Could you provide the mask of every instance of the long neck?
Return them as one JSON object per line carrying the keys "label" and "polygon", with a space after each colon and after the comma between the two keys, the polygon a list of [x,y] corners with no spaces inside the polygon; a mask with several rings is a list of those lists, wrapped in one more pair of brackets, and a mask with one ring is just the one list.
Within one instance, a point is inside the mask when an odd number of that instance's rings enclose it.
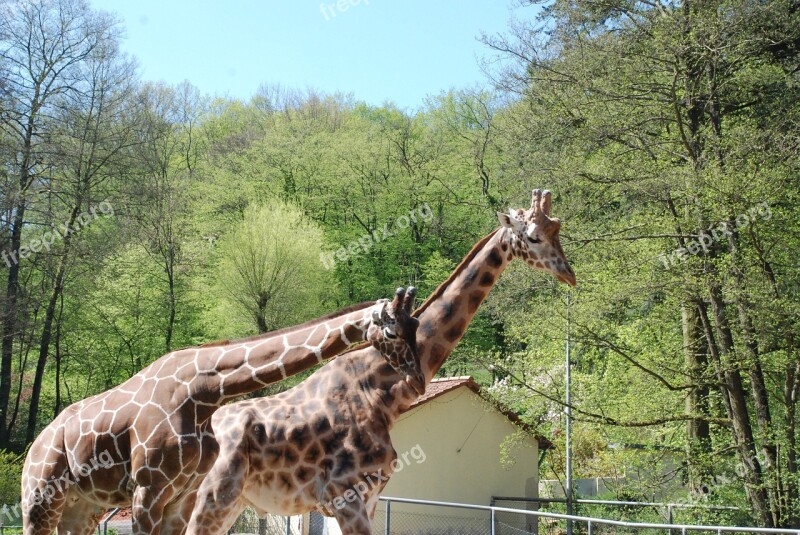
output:
{"label": "long neck", "polygon": [[194,394],[209,404],[219,404],[234,397],[254,391],[308,369],[340,353],[352,344],[365,340],[375,305],[369,304],[362,308],[337,316],[305,324],[293,329],[283,330],[271,335],[218,346],[194,348],[181,351],[195,352],[196,365],[191,367],[192,376],[183,378],[193,385]]}
{"label": "long neck", "polygon": [[506,231],[501,228],[484,238],[464,259],[449,278],[432,295],[423,305],[418,316],[420,324],[417,334],[417,343],[421,362],[427,382],[431,380],[461,339],[479,307],[511,259],[510,244],[505,237]]}
{"label": "long neck", "polygon": [[[499,229],[479,242],[441,286],[437,288],[415,314],[420,322],[417,332],[417,346],[421,364],[426,378],[426,384],[430,381],[459,342],[479,307],[511,259],[509,242],[503,229]],[[362,347],[357,351],[347,353],[315,374],[314,382],[327,384],[341,382],[355,385],[355,389],[366,401],[361,410],[369,412],[368,422],[384,422],[387,430],[391,429],[400,414],[417,400],[418,395],[373,347]]]}

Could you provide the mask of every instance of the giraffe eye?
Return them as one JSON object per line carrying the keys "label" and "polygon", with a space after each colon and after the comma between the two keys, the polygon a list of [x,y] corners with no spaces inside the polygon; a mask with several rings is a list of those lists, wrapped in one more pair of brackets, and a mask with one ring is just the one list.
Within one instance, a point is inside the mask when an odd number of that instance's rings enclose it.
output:
{"label": "giraffe eye", "polygon": [[530,243],[536,244],[541,243],[542,240],[539,238],[532,238],[528,236],[527,239]]}

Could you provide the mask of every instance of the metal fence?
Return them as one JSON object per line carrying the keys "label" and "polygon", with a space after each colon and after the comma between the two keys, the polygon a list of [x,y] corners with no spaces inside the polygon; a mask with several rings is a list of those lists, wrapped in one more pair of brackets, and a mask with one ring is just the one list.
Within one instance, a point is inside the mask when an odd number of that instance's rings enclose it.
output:
{"label": "metal fence", "polygon": [[[689,503],[649,502],[589,499],[573,499],[573,514],[587,517],[604,518],[643,523],[650,522],[672,524],[703,525],[750,526],[752,518],[748,511],[739,507]],[[562,513],[566,513],[566,498],[493,497],[490,505],[495,506]]]}
{"label": "metal fence", "polygon": [[0,508],[0,535],[16,535],[22,533],[21,517],[19,507],[13,507],[6,505],[2,505]]}
{"label": "metal fence", "polygon": [[[525,508],[485,506],[396,498],[382,498],[373,523],[373,535],[519,535],[523,534],[554,535],[565,535],[567,520],[571,521],[575,535],[616,535],[637,534],[692,535],[696,533],[715,534],[783,534],[800,535],[800,529],[776,529],[655,522],[635,522],[534,510],[539,504],[526,500],[521,502]],[[246,510],[228,533],[263,535],[302,535],[306,533],[331,533],[324,525],[313,525],[321,520],[319,516],[259,518],[253,510]],[[129,516],[124,519],[115,519],[116,511],[112,511],[98,526],[98,535],[123,535],[131,533],[131,521]],[[18,535],[22,532],[18,516],[9,513],[9,508],[3,506],[0,510],[0,535]],[[620,502],[628,504],[638,502]]]}
{"label": "metal fence", "polygon": [[[302,517],[291,518],[272,516],[260,519],[254,510],[247,508],[227,533],[232,534],[277,535],[303,535]],[[99,535],[130,535],[133,530],[131,517],[129,508],[121,509],[117,508],[110,510],[100,521],[95,532]],[[0,535],[22,535],[22,525],[18,507],[16,508],[3,505],[0,509]]]}
{"label": "metal fence", "polygon": [[229,535],[239,534],[256,535],[303,535],[304,531],[303,526],[303,521],[304,517],[285,517],[270,515],[261,518],[254,510],[247,508],[228,531]]}
{"label": "metal fence", "polygon": [[[566,522],[571,520],[574,534],[596,535],[655,534],[685,535],[697,533],[714,534],[785,534],[800,535],[800,529],[779,529],[710,525],[698,525],[658,522],[649,523],[624,521],[525,509],[491,506],[484,506],[394,498],[382,498],[381,517],[376,514],[373,530],[373,535],[448,535],[453,534],[476,535],[515,535],[520,534],[561,535],[566,533]],[[532,508],[537,504],[528,502],[527,507]]]}

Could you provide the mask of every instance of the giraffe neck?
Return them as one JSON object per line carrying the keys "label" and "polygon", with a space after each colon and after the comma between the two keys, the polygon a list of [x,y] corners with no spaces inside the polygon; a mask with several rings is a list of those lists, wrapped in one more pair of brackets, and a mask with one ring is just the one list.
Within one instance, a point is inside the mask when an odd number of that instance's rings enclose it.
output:
{"label": "giraffe neck", "polygon": [[312,321],[294,328],[286,329],[251,339],[220,345],[182,350],[173,354],[175,358],[184,361],[191,359],[195,365],[180,367],[186,370],[179,379],[192,385],[193,397],[211,405],[219,405],[231,398],[254,391],[310,368],[338,354],[354,343],[365,340],[372,318],[372,313],[378,305],[374,303],[367,303],[339,315]]}
{"label": "giraffe neck", "polygon": [[510,238],[505,229],[500,228],[480,241],[464,259],[450,276],[432,295],[423,305],[417,315],[420,322],[417,342],[421,364],[428,384],[463,336],[478,309],[512,258]]}
{"label": "giraffe neck", "polygon": [[[417,334],[417,348],[427,384],[431,380],[462,337],[479,307],[511,259],[512,238],[501,228],[480,241],[448,278],[415,313],[420,322]],[[320,384],[331,384],[329,377],[340,377],[357,385],[353,390],[364,401],[356,404],[365,415],[363,420],[384,425],[387,431],[392,428],[399,415],[417,400],[418,396],[412,387],[398,375],[375,348],[366,346],[333,361],[311,379],[306,385],[309,391],[321,392]]]}

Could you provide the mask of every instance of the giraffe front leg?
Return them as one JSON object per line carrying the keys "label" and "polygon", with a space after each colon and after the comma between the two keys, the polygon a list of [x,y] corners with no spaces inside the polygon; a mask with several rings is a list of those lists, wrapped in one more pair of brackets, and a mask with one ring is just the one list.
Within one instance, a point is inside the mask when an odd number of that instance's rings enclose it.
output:
{"label": "giraffe front leg", "polygon": [[197,493],[197,489],[194,489],[176,501],[174,501],[165,508],[163,516],[162,535],[183,535],[186,531],[191,514],[194,507],[195,500]]}
{"label": "giraffe front leg", "polygon": [[35,490],[38,494],[31,498],[24,499],[22,503],[22,519],[24,535],[51,535],[60,523],[66,499],[65,492],[54,492],[48,495],[42,494],[54,487],[50,486],[44,485],[37,486]]}
{"label": "giraffe front leg", "polygon": [[31,446],[27,454],[22,474],[21,497],[21,509],[24,535],[52,535],[59,523],[67,500],[67,493],[72,481],[66,456],[63,452],[63,428],[47,427]]}
{"label": "giraffe front leg", "polygon": [[333,514],[337,521],[341,530],[342,535],[372,535],[371,520],[367,508],[367,504],[360,499],[355,501],[347,503],[344,507],[338,508],[334,508]]}
{"label": "giraffe front leg", "polygon": [[147,487],[143,486],[137,486],[133,494],[132,506],[133,530],[133,535],[159,535],[163,522],[163,515],[165,507],[172,495],[171,491],[164,487],[154,486]]}
{"label": "giraffe front leg", "polygon": [[195,504],[187,530],[187,535],[217,535],[225,533],[234,523],[245,506],[242,496],[247,472],[249,464],[245,453],[237,449],[229,452],[221,452],[213,467],[201,484],[195,500]]}

